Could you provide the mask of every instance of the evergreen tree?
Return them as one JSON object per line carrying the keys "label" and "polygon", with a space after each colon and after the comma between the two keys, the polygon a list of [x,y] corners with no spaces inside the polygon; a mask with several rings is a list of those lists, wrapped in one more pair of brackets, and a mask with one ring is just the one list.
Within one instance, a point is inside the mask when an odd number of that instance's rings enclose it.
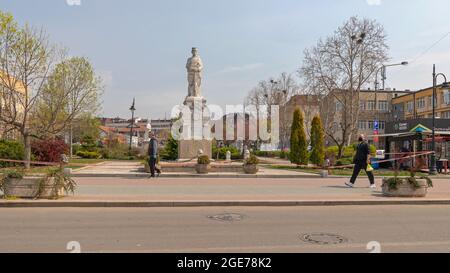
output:
{"label": "evergreen tree", "polygon": [[299,165],[303,164],[304,165],[308,164],[308,158],[307,145],[303,114],[299,108],[297,108],[294,113],[293,122],[291,128],[291,148],[290,159],[292,163]]}
{"label": "evergreen tree", "polygon": [[310,159],[312,163],[318,165],[318,166],[322,166],[324,161],[324,156],[325,152],[324,147],[324,137],[323,128],[322,124],[321,119],[319,116],[315,116],[312,122],[311,129],[311,145],[312,149]]}
{"label": "evergreen tree", "polygon": [[165,160],[174,160],[178,159],[178,141],[174,139],[171,133],[164,148],[160,154],[161,158]]}

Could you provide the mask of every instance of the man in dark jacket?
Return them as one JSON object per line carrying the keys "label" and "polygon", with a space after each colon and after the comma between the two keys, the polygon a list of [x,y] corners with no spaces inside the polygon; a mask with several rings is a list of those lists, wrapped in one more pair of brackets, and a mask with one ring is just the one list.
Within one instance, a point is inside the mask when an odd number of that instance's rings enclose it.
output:
{"label": "man in dark jacket", "polygon": [[149,164],[151,173],[151,177],[155,177],[155,170],[158,174],[158,176],[159,176],[161,172],[156,166],[158,155],[158,142],[154,134],[152,132],[150,135],[150,139],[148,152],[149,158]]}
{"label": "man in dark jacket", "polygon": [[366,171],[370,181],[370,188],[374,189],[375,188],[376,188],[374,176],[372,171],[367,171],[368,165],[371,163],[370,148],[368,144],[365,140],[364,135],[359,136],[359,145],[358,143],[356,154],[354,158],[354,162],[353,162],[355,165],[353,174],[350,183],[346,183],[346,186],[353,188],[357,178],[362,170]]}

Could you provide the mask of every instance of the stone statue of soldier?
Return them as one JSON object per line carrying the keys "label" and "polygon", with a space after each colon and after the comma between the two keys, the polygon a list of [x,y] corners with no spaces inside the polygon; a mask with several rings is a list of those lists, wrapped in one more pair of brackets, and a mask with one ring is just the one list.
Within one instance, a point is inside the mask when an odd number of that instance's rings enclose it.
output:
{"label": "stone statue of soldier", "polygon": [[201,59],[198,53],[198,49],[196,48],[192,48],[192,57],[188,59],[186,66],[188,74],[188,97],[201,97],[201,88],[202,78],[201,73],[203,68],[203,64]]}

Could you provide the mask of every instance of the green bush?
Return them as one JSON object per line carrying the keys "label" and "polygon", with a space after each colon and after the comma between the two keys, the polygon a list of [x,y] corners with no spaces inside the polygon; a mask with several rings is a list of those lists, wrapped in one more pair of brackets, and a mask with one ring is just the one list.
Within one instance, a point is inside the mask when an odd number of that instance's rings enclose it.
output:
{"label": "green bush", "polygon": [[304,124],[304,116],[302,111],[298,107],[294,113],[293,120],[291,128],[291,138],[290,140],[291,144],[290,161],[298,165],[307,165],[309,160],[308,156],[306,134]]}
{"label": "green bush", "polygon": [[377,149],[376,146],[372,145],[370,145],[370,152],[372,156],[375,156],[376,154]]}
{"label": "green bush", "polygon": [[279,154],[279,158],[284,159],[289,159],[290,155],[290,153],[287,149],[286,151],[280,151]]}
{"label": "green bush", "polygon": [[82,137],[81,151],[94,152],[98,152],[98,146],[95,140],[92,136],[86,135]]}
{"label": "green bush", "polygon": [[353,163],[353,158],[344,158],[337,160],[336,164],[337,166],[341,166],[352,165]]}
{"label": "green bush", "polygon": [[208,156],[206,155],[201,155],[203,156],[199,156],[197,162],[198,164],[202,165],[206,165],[210,164],[211,161],[210,160]]}
{"label": "green bush", "polygon": [[245,159],[244,164],[246,165],[255,165],[259,164],[259,162],[258,158],[254,155],[253,154],[251,155],[250,156],[246,161]]}
{"label": "green bush", "polygon": [[326,147],[326,151],[327,155],[332,155],[336,157],[337,157],[338,153],[339,153],[339,149],[338,146],[331,146],[327,148]]}
{"label": "green bush", "polygon": [[[23,160],[24,152],[24,148],[22,144],[18,142],[4,140],[0,140],[0,159],[21,160]],[[0,162],[0,167],[10,167],[18,165],[18,164],[6,162]]]}
{"label": "green bush", "polygon": [[160,157],[164,160],[177,160],[178,158],[178,141],[173,138],[172,135],[170,135],[164,147],[160,152]]}
{"label": "green bush", "polygon": [[81,151],[79,151],[76,155],[82,158],[87,159],[98,159],[102,156],[97,152]]}
{"label": "green bush", "polygon": [[79,151],[83,150],[82,149],[82,146],[79,144],[73,144],[72,147],[72,151],[75,156]]}
{"label": "green bush", "polygon": [[277,158],[285,159],[289,159],[289,156],[290,152],[288,151],[255,151],[255,153],[254,154],[259,157]]}
{"label": "green bush", "polygon": [[311,149],[309,157],[312,163],[320,166],[323,165],[324,161],[325,154],[324,143],[324,135],[323,128],[321,120],[319,116],[315,116],[312,122],[311,127]]}
{"label": "green bush", "polygon": [[343,151],[343,156],[344,158],[353,157],[355,155],[356,151],[356,149],[352,146],[347,146],[349,147],[345,147]]}
{"label": "green bush", "polygon": [[237,160],[242,159],[242,156],[239,150],[236,148],[232,146],[227,147],[223,147],[219,148],[214,145],[213,148],[213,157],[216,158],[217,158],[217,154],[219,154],[219,159],[225,160],[227,152],[230,151],[231,153],[231,159],[233,160]]}
{"label": "green bush", "polygon": [[125,144],[114,144],[116,145],[112,145],[102,148],[100,152],[103,159],[127,160],[132,160],[136,158],[141,158],[143,159],[145,157],[140,155],[141,151],[139,148],[132,148],[131,151],[131,155],[130,153],[129,146]]}

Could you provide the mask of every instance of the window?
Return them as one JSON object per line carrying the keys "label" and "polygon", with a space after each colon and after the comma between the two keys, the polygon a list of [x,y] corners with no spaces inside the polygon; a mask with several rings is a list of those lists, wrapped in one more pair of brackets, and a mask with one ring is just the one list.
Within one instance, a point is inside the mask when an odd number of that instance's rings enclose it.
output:
{"label": "window", "polygon": [[360,110],[362,111],[366,110],[366,101],[362,100],[360,102]]}
{"label": "window", "polygon": [[424,109],[425,107],[425,98],[421,97],[423,98],[419,98],[417,101],[417,108],[420,109]]}
{"label": "window", "polygon": [[376,110],[376,102],[373,100],[369,100],[368,103],[368,107],[367,105],[368,109],[366,110]]}
{"label": "window", "polygon": [[384,121],[380,121],[379,124],[379,130],[385,130],[386,126],[386,122]]}
{"label": "window", "polygon": [[446,119],[450,119],[450,111],[445,111],[447,112],[442,112],[441,117],[441,118]]}
{"label": "window", "polygon": [[406,105],[407,111],[408,113],[412,113],[414,110],[414,104],[411,100],[410,102],[407,102],[407,107]]}
{"label": "window", "polygon": [[445,90],[443,93],[443,96],[444,104],[448,104],[446,105],[450,104],[450,94],[449,90]]}
{"label": "window", "polygon": [[358,126],[359,130],[366,130],[367,128],[367,121],[358,121]]}
{"label": "window", "polygon": [[373,130],[374,128],[374,121],[369,121],[368,124],[368,129],[369,129]]}
{"label": "window", "polygon": [[381,100],[383,101],[378,101],[378,109],[381,111],[388,111],[388,101],[385,101]]}
{"label": "window", "polygon": [[341,102],[337,102],[336,105],[336,111],[342,111],[343,107],[342,103]]}
{"label": "window", "polygon": [[[432,100],[432,96],[429,96],[428,99],[428,107],[431,109],[433,107]],[[435,99],[435,104],[437,107],[438,101],[437,96]]]}

